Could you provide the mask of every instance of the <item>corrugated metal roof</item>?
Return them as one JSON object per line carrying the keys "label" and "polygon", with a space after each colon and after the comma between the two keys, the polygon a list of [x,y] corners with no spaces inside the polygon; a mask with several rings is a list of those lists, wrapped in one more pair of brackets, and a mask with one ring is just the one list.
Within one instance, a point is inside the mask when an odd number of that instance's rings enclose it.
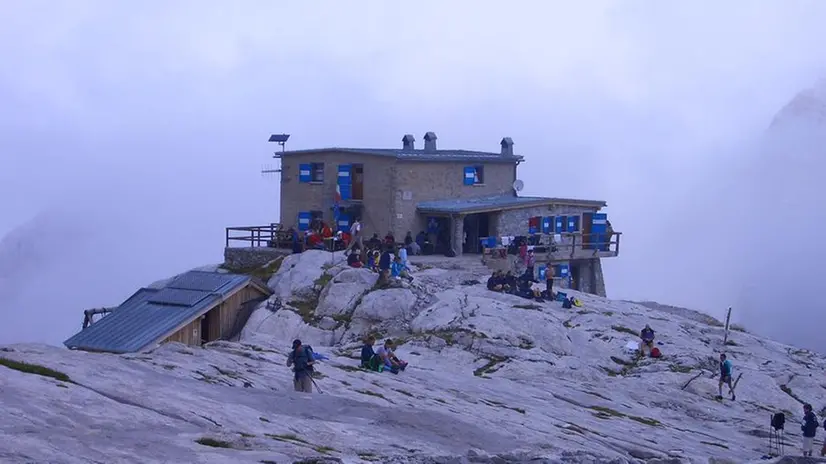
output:
{"label": "corrugated metal roof", "polygon": [[425,213],[466,213],[490,211],[504,209],[512,209],[555,204],[562,205],[571,205],[600,208],[607,205],[604,201],[583,200],[545,197],[521,197],[510,194],[460,199],[448,199],[420,202],[417,206],[418,211]]}
{"label": "corrugated metal roof", "polygon": [[68,348],[119,353],[139,351],[162,340],[181,326],[187,324],[221,302],[224,297],[251,281],[248,276],[234,274],[199,271],[189,271],[173,279],[161,289],[141,288],[114,311],[68,339],[64,343]]}
{"label": "corrugated metal roof", "polygon": [[417,161],[445,161],[462,162],[483,161],[487,163],[514,163],[525,159],[520,155],[504,156],[499,153],[464,150],[443,150],[427,151],[422,149],[414,150],[388,149],[331,147],[325,148],[298,150],[292,150],[276,154],[280,157],[305,154],[335,153],[346,153],[392,157],[400,160]]}

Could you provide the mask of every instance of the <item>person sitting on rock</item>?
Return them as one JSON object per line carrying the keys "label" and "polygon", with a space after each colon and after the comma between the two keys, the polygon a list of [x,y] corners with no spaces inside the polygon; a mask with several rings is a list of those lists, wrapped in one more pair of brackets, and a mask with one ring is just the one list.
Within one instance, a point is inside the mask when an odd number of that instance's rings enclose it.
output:
{"label": "person sitting on rock", "polygon": [[505,275],[503,280],[504,282],[503,286],[503,290],[509,293],[515,294],[517,291],[517,278],[513,275],[512,271],[508,271]]}
{"label": "person sitting on rock", "polygon": [[504,280],[502,277],[501,271],[496,270],[492,273],[487,282],[487,289],[491,291],[502,292],[504,285]]}
{"label": "person sitting on rock", "polygon": [[347,263],[350,267],[357,268],[362,268],[363,264],[360,257],[360,251],[356,249],[351,249],[351,250],[347,257]]}
{"label": "person sitting on rock", "polygon": [[379,251],[374,249],[369,252],[367,264],[368,264],[370,269],[375,272],[379,272],[379,267],[380,255]]}
{"label": "person sitting on rock", "polygon": [[647,324],[642,330],[640,334],[641,341],[640,346],[640,354],[644,356],[645,354],[645,350],[647,347],[649,352],[654,346],[654,341],[655,335],[653,329]]}
{"label": "person sitting on rock", "polygon": [[394,236],[392,232],[388,230],[388,232],[384,238],[384,244],[388,246],[395,246],[396,241]]}
{"label": "person sitting on rock", "polygon": [[372,249],[376,249],[380,248],[382,243],[377,233],[374,233],[372,237],[367,241],[367,246]]}
{"label": "person sitting on rock", "polygon": [[375,343],[375,337],[369,335],[365,340],[361,353],[361,362],[360,367],[371,370],[378,371],[380,370],[381,363],[379,358],[374,351],[373,346]]}
{"label": "person sitting on rock", "polygon": [[376,354],[381,360],[385,368],[389,369],[392,373],[397,374],[405,369],[408,363],[397,358],[394,353],[394,344],[392,339],[387,339],[382,347],[376,350]]}
{"label": "person sitting on rock", "polygon": [[409,273],[409,269],[403,262],[400,256],[396,256],[391,266],[391,276],[396,279],[404,278],[412,282],[413,278]]}

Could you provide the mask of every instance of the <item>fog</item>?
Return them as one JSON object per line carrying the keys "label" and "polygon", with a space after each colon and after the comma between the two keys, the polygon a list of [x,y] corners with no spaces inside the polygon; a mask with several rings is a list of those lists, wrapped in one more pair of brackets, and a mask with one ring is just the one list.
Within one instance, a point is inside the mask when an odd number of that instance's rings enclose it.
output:
{"label": "fog", "polygon": [[4,2],[0,31],[0,251],[0,343],[36,341],[58,344],[80,328],[83,308],[117,305],[139,287],[193,267],[222,261],[225,226],[262,224],[278,220],[278,179],[259,174],[275,148],[265,141],[274,132],[291,133],[288,149],[334,146],[396,147],[405,133],[437,132],[440,147],[497,151],[501,136],[513,137],[516,152],[527,157],[518,174],[526,186],[522,194],[607,200],[614,229],[623,232],[620,258],[605,260],[607,290],[612,298],[645,299],[700,309],[721,317],[732,306],[734,319],[754,330],[796,344],[826,350],[814,328],[824,321],[818,283],[823,252],[818,240],[826,212],[818,206],[826,112],[816,99],[789,111],[767,132],[781,107],[826,75],[826,62],[818,44],[826,43],[826,2],[648,2],[594,1],[575,6],[569,2],[418,2],[407,7],[376,1],[359,2],[359,8],[331,1],[288,6],[265,2],[172,1],[143,3],[21,0]]}

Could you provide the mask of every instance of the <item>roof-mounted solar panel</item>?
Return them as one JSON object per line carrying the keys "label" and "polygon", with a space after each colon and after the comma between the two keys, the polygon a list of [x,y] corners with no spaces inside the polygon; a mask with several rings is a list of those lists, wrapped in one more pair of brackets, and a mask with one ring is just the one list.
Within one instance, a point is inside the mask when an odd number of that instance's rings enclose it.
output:
{"label": "roof-mounted solar panel", "polygon": [[186,307],[191,307],[196,305],[210,295],[202,291],[170,288],[164,288],[148,299],[148,303]]}

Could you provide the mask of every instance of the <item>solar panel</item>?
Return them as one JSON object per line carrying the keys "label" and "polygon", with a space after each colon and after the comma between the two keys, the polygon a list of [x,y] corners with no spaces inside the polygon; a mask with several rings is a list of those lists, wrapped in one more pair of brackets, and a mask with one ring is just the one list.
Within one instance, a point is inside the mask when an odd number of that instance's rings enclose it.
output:
{"label": "solar panel", "polygon": [[269,142],[274,142],[283,143],[287,141],[291,135],[287,134],[274,134],[269,137]]}
{"label": "solar panel", "polygon": [[148,300],[151,303],[166,305],[189,307],[194,306],[210,295],[202,291],[171,288],[166,288],[159,291]]}
{"label": "solar panel", "polygon": [[166,288],[171,288],[191,290],[196,290],[204,292],[214,292],[226,284],[231,279],[225,275],[214,273],[192,271],[177,277],[173,281],[166,285]]}

